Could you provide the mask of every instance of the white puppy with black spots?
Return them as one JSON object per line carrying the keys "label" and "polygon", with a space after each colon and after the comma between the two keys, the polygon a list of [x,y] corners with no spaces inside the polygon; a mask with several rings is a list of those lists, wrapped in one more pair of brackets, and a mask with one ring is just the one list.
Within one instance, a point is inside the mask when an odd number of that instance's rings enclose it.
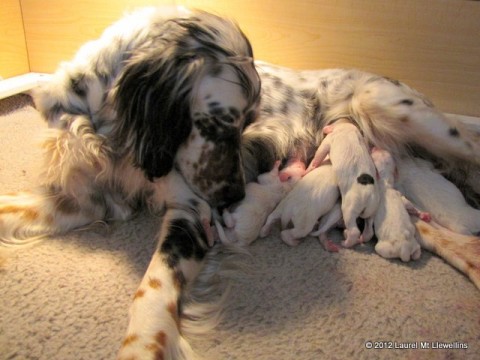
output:
{"label": "white puppy with black spots", "polygon": [[[312,161],[307,169],[307,173],[316,168],[329,154],[332,165],[335,181],[338,185],[342,199],[341,207],[346,229],[344,233],[345,239],[341,244],[347,248],[369,240],[373,237],[373,217],[378,206],[379,200],[378,186],[375,180],[376,170],[365,141],[357,127],[346,119],[340,119],[332,125],[325,126],[323,132],[327,135],[318,148]],[[358,217],[365,219],[365,228],[361,234],[356,222]]]}
{"label": "white puppy with black spots", "polygon": [[388,151],[373,147],[371,155],[379,175],[379,184],[381,199],[374,218],[374,222],[375,234],[378,238],[378,242],[375,247],[376,252],[385,258],[400,258],[403,262],[419,259],[421,255],[421,248],[415,237],[416,231],[409,215],[415,215],[425,221],[430,221],[429,213],[421,212],[406,198],[395,188],[396,163],[392,156]]}

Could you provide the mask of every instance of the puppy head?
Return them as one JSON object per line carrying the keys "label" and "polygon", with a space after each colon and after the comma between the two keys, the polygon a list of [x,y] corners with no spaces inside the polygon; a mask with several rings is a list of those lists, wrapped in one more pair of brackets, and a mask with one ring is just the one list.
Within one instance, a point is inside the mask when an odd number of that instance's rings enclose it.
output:
{"label": "puppy head", "polygon": [[151,42],[134,52],[119,77],[115,92],[114,101],[119,120],[115,133],[116,144],[127,149],[137,166],[141,168],[150,180],[166,175],[175,165],[195,193],[215,206],[228,204],[243,198],[245,184],[240,153],[240,135],[245,125],[254,115],[259,102],[260,81],[253,64],[253,54],[249,41],[234,23],[207,13],[199,12],[188,18],[170,20],[155,30],[158,34]]}

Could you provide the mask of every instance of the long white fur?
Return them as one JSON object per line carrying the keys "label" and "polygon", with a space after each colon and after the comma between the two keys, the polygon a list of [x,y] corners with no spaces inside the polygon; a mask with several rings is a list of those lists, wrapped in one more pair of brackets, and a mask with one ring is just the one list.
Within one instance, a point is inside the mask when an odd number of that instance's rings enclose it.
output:
{"label": "long white fur", "polygon": [[[205,200],[224,201],[217,194],[227,193],[237,199],[241,197],[244,182],[240,156],[240,133],[248,113],[252,113],[258,104],[259,80],[253,64],[250,44],[238,27],[231,21],[207,13],[186,11],[178,7],[152,7],[134,11],[109,27],[100,38],[82,46],[72,61],[62,63],[49,82],[35,93],[36,106],[50,125],[43,144],[45,152],[44,174],[36,191],[0,196],[0,244],[18,246],[49,235],[65,232],[100,221],[125,220],[142,207],[164,215],[158,237],[159,245],[145,274],[131,309],[127,335],[119,354],[119,359],[192,359],[195,355],[184,337],[186,332],[179,320],[178,303],[187,285],[195,278],[204,262],[204,256],[208,249],[209,236],[210,208]],[[168,121],[158,112],[188,109],[186,116],[176,117],[155,135],[167,136],[169,131],[179,131],[170,137],[179,146],[170,148],[157,138],[153,142],[143,136],[154,133],[146,130]],[[214,147],[223,140],[215,132],[205,135],[206,121],[214,117],[209,113],[212,102],[231,112],[229,118],[216,120],[220,135],[228,131],[233,141],[223,142],[221,152]],[[163,153],[173,157],[171,167],[159,175],[147,175],[143,160],[147,151],[155,149],[157,156]],[[228,178],[218,179],[213,171],[201,177],[196,171],[214,162],[222,170],[224,158],[231,165]],[[195,257],[186,256],[175,247],[172,232],[180,241],[191,235],[191,244],[197,252]],[[132,84],[128,80],[129,71],[144,71],[152,76],[135,78]],[[154,91],[173,89],[166,97],[155,98]],[[154,119],[129,110],[132,103]],[[124,94],[145,94],[137,103]],[[180,50],[188,52],[180,63],[176,54],[182,54]],[[140,146],[138,152],[134,147],[136,138]],[[165,243],[175,249],[162,249]],[[178,229],[178,224],[185,225],[186,229]],[[185,63],[184,71],[178,68]],[[142,125],[137,119],[146,120]]]}
{"label": "long white fur", "polygon": [[[128,56],[149,38],[157,28],[154,23],[173,16],[183,18],[190,16],[182,11],[150,8],[129,15],[108,29],[101,38],[82,47],[74,61],[62,64],[50,84],[44,87],[36,99],[37,108],[44,114],[52,128],[45,143],[46,159],[46,175],[40,191],[0,197],[1,243],[16,244],[24,240],[67,231],[100,220],[116,219],[125,220],[132,214],[139,198],[146,200],[146,205],[155,210],[161,209],[167,194],[172,193],[172,201],[189,192],[196,199],[184,182],[165,187],[165,180],[150,182],[133,162],[131,156],[121,157],[108,141],[117,118],[110,99],[115,98],[115,82]],[[384,148],[397,155],[404,155],[409,144],[419,145],[440,159],[451,176],[458,169],[468,169],[465,183],[478,193],[480,154],[479,125],[464,124],[455,117],[447,117],[438,110],[422,95],[404,84],[361,71],[336,69],[312,71],[298,71],[259,62],[255,65],[262,78],[263,89],[260,110],[254,124],[246,129],[243,137],[244,143],[256,135],[268,140],[272,154],[263,153],[244,158],[244,163],[251,176],[257,177],[257,159],[265,158],[277,159],[287,157],[296,150],[307,155],[318,147],[321,139],[320,130],[331,121],[345,116],[358,125],[368,142]],[[173,316],[164,305],[181,293],[171,283],[172,276],[157,251],[142,282],[145,287],[148,277],[159,275],[167,283],[160,294],[152,291],[143,304],[133,304],[129,331],[137,331],[142,338],[137,347],[131,341],[122,348],[121,357],[154,358],[154,353],[141,345],[148,343],[150,350],[159,350],[162,338],[155,338],[164,320],[168,335],[163,354],[166,358],[180,359],[194,356]],[[422,221],[415,224],[422,238],[422,246],[432,249],[480,283],[479,238],[436,229]],[[242,108],[245,94],[257,92],[233,78],[232,67],[225,66],[216,82],[200,82],[200,76],[176,72],[178,80],[190,79],[196,85],[192,95],[207,96],[210,90],[222,86],[221,93],[215,91],[216,100]],[[472,233],[478,230],[476,215],[460,201],[452,210],[447,209],[441,221],[454,229],[459,222],[461,231]],[[200,161],[198,149],[212,144],[193,143],[194,151],[183,146],[177,155],[177,164],[190,180],[196,175],[188,171],[188,163]],[[223,35],[218,47],[235,51],[243,46],[237,34],[219,30],[216,35]],[[177,217],[193,221],[205,216],[177,208],[166,212],[163,230]],[[434,212],[437,203],[447,208],[452,205],[430,189],[423,199],[428,210]],[[193,277],[202,262],[184,262],[180,265],[187,277]],[[78,78],[89,91],[83,97],[73,90],[71,82]],[[243,63],[237,67],[248,68],[241,75],[249,78],[254,71],[250,59],[237,59]],[[204,102],[192,101],[192,114],[207,109]],[[156,314],[150,319],[144,319],[150,306]],[[435,186],[443,192],[447,187],[441,180]],[[101,203],[92,197],[99,193],[105,195]],[[159,235],[160,246],[166,234],[162,231]],[[465,212],[469,220],[465,224],[461,221]],[[215,27],[226,29],[218,19]],[[152,328],[143,328],[143,318]],[[241,112],[253,114],[253,108]],[[455,201],[461,198],[452,192]],[[264,152],[267,147],[255,147]],[[239,133],[242,124],[236,124]]]}

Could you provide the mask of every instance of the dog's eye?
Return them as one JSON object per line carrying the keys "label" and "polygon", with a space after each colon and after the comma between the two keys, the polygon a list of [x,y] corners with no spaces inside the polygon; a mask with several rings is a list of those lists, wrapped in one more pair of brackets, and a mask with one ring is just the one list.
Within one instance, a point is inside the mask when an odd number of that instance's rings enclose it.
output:
{"label": "dog's eye", "polygon": [[236,124],[241,117],[241,112],[234,107],[228,107],[230,108],[221,107],[218,103],[214,102],[209,105],[209,114],[216,119],[228,124]]}

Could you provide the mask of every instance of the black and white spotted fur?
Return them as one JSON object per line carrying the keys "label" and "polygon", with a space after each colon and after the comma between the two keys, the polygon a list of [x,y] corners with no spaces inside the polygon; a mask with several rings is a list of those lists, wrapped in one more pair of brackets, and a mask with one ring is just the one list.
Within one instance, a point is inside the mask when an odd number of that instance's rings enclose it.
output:
{"label": "black and white spotted fur", "polygon": [[4,244],[15,244],[52,234],[63,232],[98,221],[126,220],[138,209],[145,206],[163,215],[158,240],[158,246],[135,297],[130,313],[130,320],[125,340],[118,355],[118,359],[180,359],[193,357],[193,352],[183,337],[180,322],[180,299],[184,289],[198,274],[211,242],[210,224],[211,216],[210,206],[225,206],[244,197],[245,182],[240,147],[241,133],[246,123],[252,121],[258,106],[260,81],[254,66],[252,49],[248,40],[234,22],[202,11],[191,12],[168,8],[145,8],[130,14],[106,30],[100,39],[85,44],[71,62],[63,63],[48,84],[38,91],[35,98],[37,107],[51,127],[43,144],[46,156],[42,183],[35,192],[0,196],[0,238]]}
{"label": "black and white spotted fur", "polygon": [[181,330],[181,311],[179,300],[185,286],[195,278],[208,251],[210,206],[224,206],[243,198],[245,183],[270,170],[277,159],[300,158],[305,162],[309,161],[322,139],[321,128],[332,121],[344,116],[356,123],[368,141],[395,154],[404,154],[413,149],[454,175],[456,169],[469,170],[464,177],[452,179],[475,198],[480,189],[474,180],[480,161],[478,129],[467,129],[454,119],[449,119],[433,107],[425,97],[401,83],[379,76],[351,70],[296,71],[262,63],[253,64],[250,44],[238,27],[230,21],[202,12],[182,14],[175,10],[148,8],[131,14],[108,29],[99,40],[85,44],[72,61],[61,65],[51,82],[36,95],[36,105],[51,126],[44,143],[46,157],[42,185],[34,192],[0,196],[0,238],[4,244],[15,244],[52,234],[63,232],[101,220],[127,220],[140,206],[164,212],[158,239],[158,246],[137,292],[130,313],[130,322],[118,359],[182,359],[195,357]]}
{"label": "black and white spotted fur", "polygon": [[262,81],[262,90],[260,115],[256,122],[246,129],[242,140],[247,179],[251,179],[258,172],[269,168],[277,158],[289,157],[296,153],[302,154],[307,162],[312,158],[323,137],[321,130],[324,126],[342,118],[348,118],[356,124],[370,144],[397,154],[404,154],[414,152],[428,158],[444,168],[451,177],[457,168],[462,168],[469,171],[462,179],[458,178],[456,182],[467,188],[473,188],[473,193],[480,193],[480,188],[474,180],[478,172],[480,161],[479,142],[476,135],[480,130],[480,126],[467,125],[450,116],[446,116],[432,105],[426,97],[401,82],[381,76],[351,69],[306,70],[299,71],[257,61],[256,66]]}

